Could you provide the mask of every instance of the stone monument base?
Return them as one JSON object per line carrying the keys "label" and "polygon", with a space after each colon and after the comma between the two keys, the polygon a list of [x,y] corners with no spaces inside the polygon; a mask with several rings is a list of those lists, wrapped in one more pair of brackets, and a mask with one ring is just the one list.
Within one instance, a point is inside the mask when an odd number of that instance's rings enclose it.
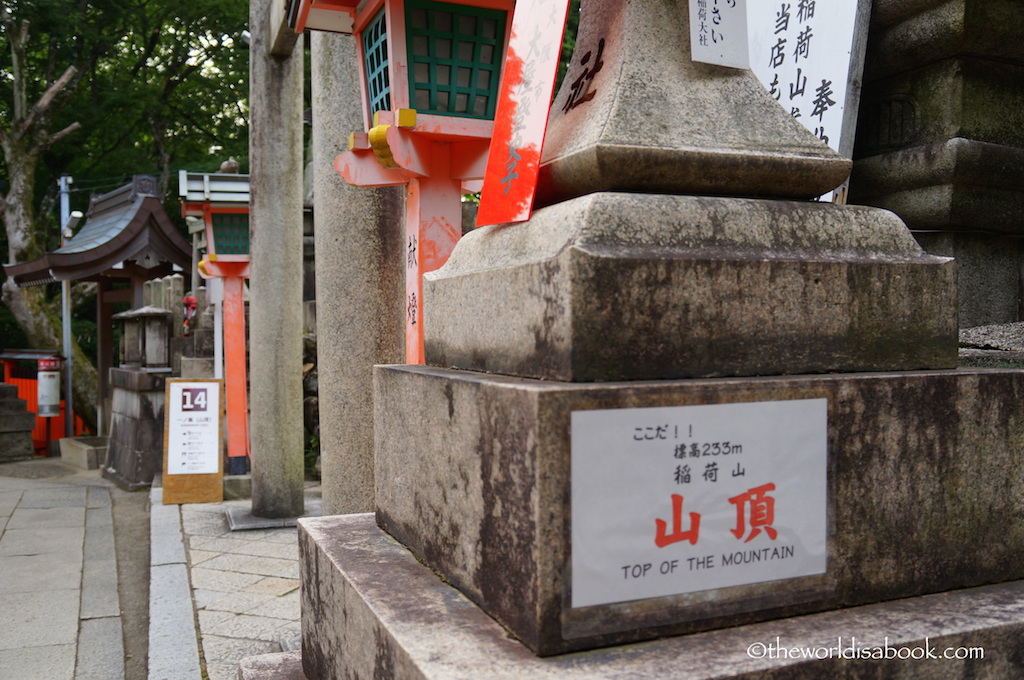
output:
{"label": "stone monument base", "polygon": [[[1024,674],[1024,662],[1017,653],[1024,638],[1024,582],[1018,581],[592,651],[540,658],[376,526],[372,513],[300,520],[303,591],[303,671],[308,680],[379,677],[400,680],[468,680],[472,679],[591,680],[630,678],[634,680],[734,679],[739,680],[892,677],[918,677],[942,680],[981,677],[1018,677]],[[251,658],[242,664],[245,680],[291,680],[299,677],[296,659],[273,657],[264,663]]]}
{"label": "stone monument base", "polygon": [[956,264],[950,259],[925,254],[898,217],[881,209],[805,202],[646,194],[594,193],[536,211],[528,223],[483,227],[463,237],[443,268],[424,276],[424,333],[427,365],[552,380],[582,382],[954,368],[956,364]]}
{"label": "stone monument base", "polygon": [[[1024,578],[1024,529],[1014,522],[1024,485],[1019,453],[1024,449],[1024,371],[980,369],[607,383],[562,383],[418,366],[386,366],[376,368],[376,513],[379,524],[536,653],[545,656],[880,602]],[[731,482],[729,470],[764,460],[777,487],[776,514],[793,505],[780,499],[786,487],[807,498],[816,484],[827,484],[827,502],[799,511],[827,526],[827,563],[797,579],[781,573],[792,563],[761,551],[804,545],[810,533],[732,541],[708,551],[711,516],[705,514],[699,540],[655,549],[655,517],[671,517],[661,480],[667,473],[672,492],[698,504],[702,470],[712,462],[722,471],[715,488]],[[813,402],[827,401],[827,463],[805,481],[788,465],[796,449],[786,445],[773,454],[762,446],[800,424],[793,416],[775,416],[753,434],[741,435],[747,416],[725,423],[720,441],[742,442],[745,449],[727,448],[720,456],[673,456],[674,436],[669,431],[652,454],[626,447],[636,437],[654,439],[665,409],[712,405],[732,414],[739,405],[759,409]],[[593,425],[577,431],[575,421],[595,412],[607,421],[617,414],[630,416],[629,427],[600,431],[614,458],[594,456],[602,444],[583,444]],[[656,568],[662,559],[679,558],[679,572],[622,573],[619,567],[636,554]],[[619,584],[640,577],[678,589],[622,598]],[[631,547],[609,559],[585,557],[579,541],[595,537],[605,545]],[[703,586],[702,575],[736,576],[738,563],[760,562],[750,580]],[[599,510],[581,512],[575,504],[592,488],[610,496]],[[627,481],[653,455],[668,466],[654,479],[641,470],[640,482]],[[628,461],[612,482],[590,482],[594,469],[619,469],[619,461]],[[671,480],[676,465],[692,467],[693,483]],[[611,597],[591,601],[580,592],[595,585]],[[753,485],[764,482],[757,472],[735,480]],[[728,528],[736,525],[736,509],[726,509],[726,518]],[[709,428],[705,415],[697,415],[694,429]],[[714,564],[694,560],[713,549]],[[630,499],[627,506],[614,505],[612,495]],[[573,441],[581,442],[581,459],[572,451]],[[596,516],[599,529],[583,530]],[[708,508],[687,505],[686,514]]]}

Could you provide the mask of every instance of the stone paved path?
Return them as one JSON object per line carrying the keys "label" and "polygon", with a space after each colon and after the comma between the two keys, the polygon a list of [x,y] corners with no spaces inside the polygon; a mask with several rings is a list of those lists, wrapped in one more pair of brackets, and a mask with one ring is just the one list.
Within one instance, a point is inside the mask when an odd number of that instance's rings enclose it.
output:
{"label": "stone paved path", "polygon": [[97,476],[79,484],[4,476],[5,467],[0,467],[0,675],[21,680],[120,680],[124,678],[124,658],[110,490]]}

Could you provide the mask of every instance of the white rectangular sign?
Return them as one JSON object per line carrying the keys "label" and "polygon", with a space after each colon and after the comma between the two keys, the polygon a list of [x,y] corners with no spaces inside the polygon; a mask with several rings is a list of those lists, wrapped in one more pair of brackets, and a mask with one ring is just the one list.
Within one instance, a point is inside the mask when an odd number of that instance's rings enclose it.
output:
{"label": "white rectangular sign", "polygon": [[836,151],[840,150],[851,60],[851,52],[857,17],[857,0],[774,0],[755,4],[750,7],[749,24],[751,51],[751,68],[776,100],[809,130]]}
{"label": "white rectangular sign", "polygon": [[220,423],[220,381],[185,382],[168,380],[167,399],[165,410],[167,433],[167,475],[202,474],[216,474],[219,470],[221,432]]}
{"label": "white rectangular sign", "polygon": [[572,412],[571,425],[572,607],[576,608],[820,574],[827,570],[827,399],[799,400]]}
{"label": "white rectangular sign", "polygon": [[748,23],[746,0],[689,0],[690,22],[691,58],[695,61],[709,63],[736,68],[749,68]]}
{"label": "white rectangular sign", "polygon": [[[807,129],[833,149],[850,158],[852,153],[860,88],[859,79],[863,64],[863,40],[855,41],[857,30],[866,31],[866,9],[859,7],[866,0],[773,0],[751,4],[748,17],[751,68],[773,97]],[[846,202],[846,184],[822,197],[823,201]]]}

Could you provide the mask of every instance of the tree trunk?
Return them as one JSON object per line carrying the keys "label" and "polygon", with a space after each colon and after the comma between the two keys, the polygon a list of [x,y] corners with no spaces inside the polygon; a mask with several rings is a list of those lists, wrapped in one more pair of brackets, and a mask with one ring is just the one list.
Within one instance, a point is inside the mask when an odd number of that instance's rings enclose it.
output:
{"label": "tree trunk", "polygon": [[[41,256],[44,251],[36,233],[31,207],[34,185],[34,174],[39,155],[30,152],[27,137],[10,133],[4,136],[2,145],[8,172],[9,188],[0,205],[8,242],[8,262],[15,263],[30,261]],[[60,313],[45,298],[45,287],[19,288],[12,279],[7,279],[2,286],[2,301],[10,310],[15,320],[28,337],[31,348],[60,350],[62,346]],[[73,371],[73,408],[89,426],[96,427],[97,381],[96,371],[72,338]]]}
{"label": "tree trunk", "polygon": [[[0,200],[0,205],[8,242],[8,263],[23,263],[40,257],[46,249],[37,232],[33,204],[35,171],[42,153],[53,144],[80,128],[77,122],[54,134],[49,134],[45,128],[53,115],[65,102],[78,83],[78,70],[71,65],[53,82],[48,79],[45,91],[30,107],[28,99],[30,73],[26,73],[26,52],[29,35],[28,21],[16,21],[5,4],[0,1],[0,20],[5,30],[12,59],[9,77],[12,99],[11,115],[5,120],[0,120],[0,139],[9,187]],[[19,288],[12,279],[3,282],[1,298],[27,336],[33,348],[44,349],[61,348],[59,315],[46,300],[44,287]],[[89,425],[96,426],[97,372],[72,338],[73,407]]]}

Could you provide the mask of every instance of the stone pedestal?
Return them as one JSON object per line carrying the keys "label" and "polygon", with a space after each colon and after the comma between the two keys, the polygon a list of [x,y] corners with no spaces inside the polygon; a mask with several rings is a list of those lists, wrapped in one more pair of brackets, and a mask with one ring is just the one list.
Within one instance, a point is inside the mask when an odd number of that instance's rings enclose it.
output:
{"label": "stone pedestal", "polygon": [[[574,63],[551,111],[536,212],[529,223],[479,229],[463,239],[445,266],[425,280],[426,367],[380,366],[374,372],[376,513],[303,522],[300,537],[303,577],[303,669],[308,678],[813,678],[918,673],[872,658],[782,657],[778,646],[842,646],[846,634],[878,647],[942,639],[953,644],[994,644],[999,676],[1017,673],[1024,532],[1011,522],[1024,482],[1017,459],[1024,443],[1024,371],[956,369],[956,273],[953,261],[924,253],[897,217],[882,210],[793,202],[832,188],[844,179],[847,165],[788,116],[745,72],[690,62],[686,5],[678,1],[584,2]],[[797,522],[768,531],[781,500],[759,504],[756,534],[739,529],[756,523],[751,492],[723,494],[721,508],[683,511],[683,478],[629,476],[643,465],[626,438],[664,439],[656,422],[618,432],[599,423],[586,433],[576,423],[660,410],[717,408],[720,413],[800,402],[815,405],[813,446],[797,445],[779,434],[804,423],[801,417],[762,419],[742,450],[793,496]],[[645,551],[682,548],[666,589],[628,597],[612,578],[646,578],[652,565],[616,561],[641,542]],[[764,561],[758,574],[694,585],[693,570],[730,568]],[[772,560],[787,559],[786,538],[814,544],[810,568],[788,570]],[[968,662],[920,670],[929,677],[969,677],[979,669]],[[594,544],[628,546],[599,565],[578,561]],[[701,543],[711,554],[696,554],[699,513],[725,537]],[[705,448],[733,460],[741,451],[720,439]],[[665,450],[669,472],[692,447]],[[600,586],[612,592],[604,598],[582,596]],[[719,432],[734,426],[718,415]]]}
{"label": "stone pedestal", "polygon": [[164,409],[166,374],[148,373],[141,369],[114,368],[110,370],[110,383],[112,390],[112,415],[107,462],[101,473],[123,489],[134,491],[149,486],[162,465],[164,429]]}
{"label": "stone pedestal", "polygon": [[926,255],[896,216],[883,210],[802,202],[638,194],[598,193],[543,208],[527,224],[481,228],[465,236],[444,269],[426,275],[425,334],[427,364],[556,380],[633,380],[736,375],[794,374],[812,372],[947,368],[956,366],[955,264],[949,259]]}
{"label": "stone pedestal", "polygon": [[[1013,556],[1024,549],[1024,532],[1007,521],[1024,486],[1017,459],[1024,446],[1024,372],[986,369],[595,384],[557,383],[418,367],[379,367],[377,371],[377,522],[537,653],[547,655],[792,615],[1023,578],[1024,568]],[[763,402],[812,398],[828,399],[828,492],[830,503],[828,566],[826,576],[599,606],[574,608],[570,565],[572,524],[571,510],[570,417],[579,411],[736,402]]]}
{"label": "stone pedestal", "polygon": [[1019,677],[1024,671],[1018,652],[1024,636],[1019,610],[1024,606],[1024,581],[1008,583],[828,612],[555,657],[539,658],[376,525],[372,514],[300,520],[299,538],[303,584],[303,675],[296,672],[294,659],[274,657],[243,662],[242,677],[248,680],[274,680],[348,678],[398,678],[416,680],[608,680],[636,679],[709,680],[777,680],[856,680],[867,677],[942,680]]}

